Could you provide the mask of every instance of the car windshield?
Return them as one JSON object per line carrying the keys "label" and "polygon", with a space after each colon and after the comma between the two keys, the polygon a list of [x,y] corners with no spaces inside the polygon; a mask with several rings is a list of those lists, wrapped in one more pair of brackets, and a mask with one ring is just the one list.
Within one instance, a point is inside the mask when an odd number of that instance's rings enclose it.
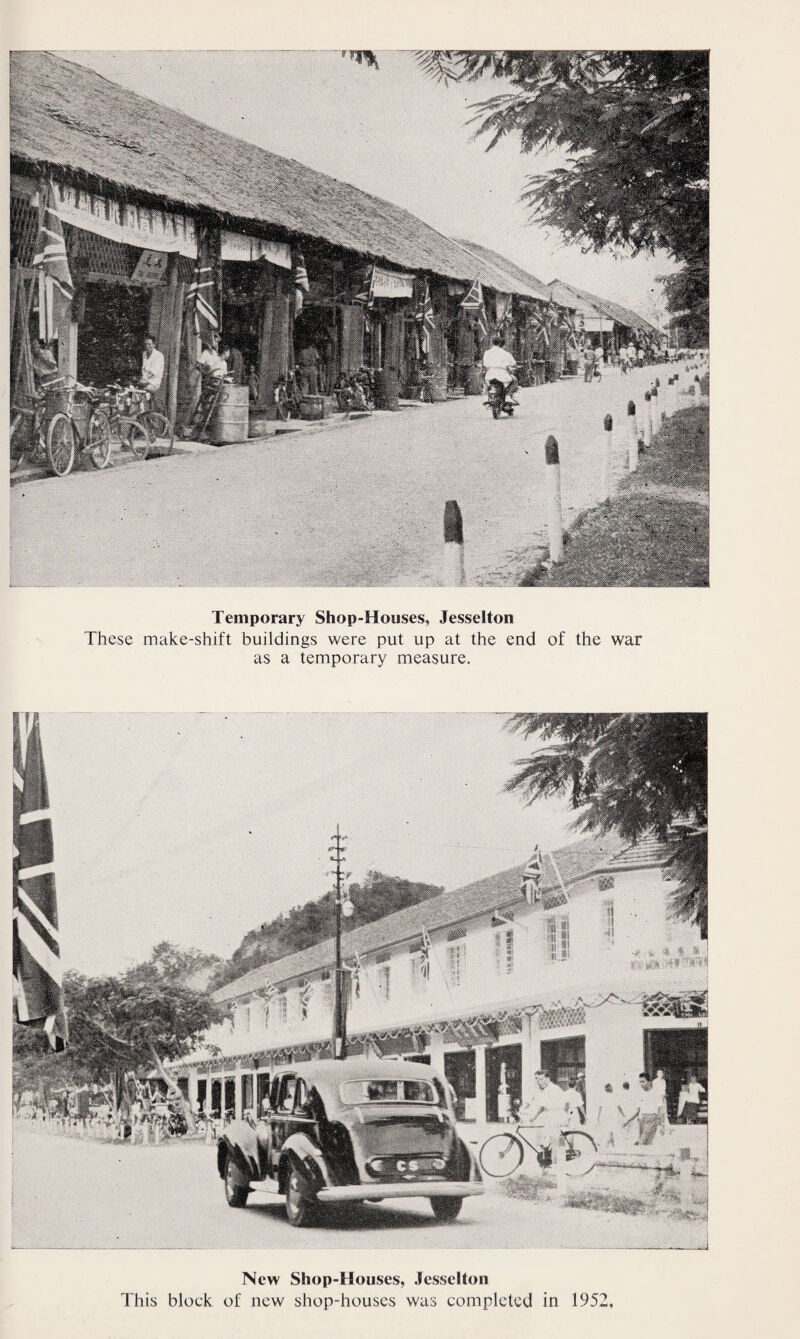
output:
{"label": "car windshield", "polygon": [[376,1102],[400,1102],[436,1104],[438,1099],[432,1082],[413,1079],[404,1079],[383,1078],[379,1079],[349,1080],[340,1086],[341,1101],[346,1104],[364,1104]]}

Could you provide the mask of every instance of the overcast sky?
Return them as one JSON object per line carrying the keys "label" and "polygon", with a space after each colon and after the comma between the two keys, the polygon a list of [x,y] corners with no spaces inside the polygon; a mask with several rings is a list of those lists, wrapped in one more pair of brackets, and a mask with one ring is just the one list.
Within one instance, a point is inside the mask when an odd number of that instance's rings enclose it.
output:
{"label": "overcast sky", "polygon": [[560,800],[529,807],[501,791],[516,759],[529,751],[523,741],[503,730],[504,716],[476,714],[266,714],[255,715],[83,714],[41,715],[41,730],[53,816],[59,912],[64,965],[89,973],[114,972],[144,958],[162,938],[228,956],[246,932],[280,911],[323,894],[330,886],[328,848],[337,821],[347,836],[347,870],[359,881],[370,868],[451,888],[526,861],[537,842],[546,850],[576,839],[568,826],[574,816]]}
{"label": "overcast sky", "polygon": [[514,136],[487,154],[483,144],[471,141],[470,104],[503,89],[497,81],[462,86],[437,84],[423,75],[410,52],[379,52],[380,70],[359,66],[337,52],[83,52],[63,53],[119,83],[225,131],[303,163],[406,208],[445,234],[475,241],[504,254],[545,282],[557,277],[637,309],[644,317],[654,317],[653,302],[661,293],[656,277],[675,268],[667,256],[622,258],[609,253],[585,255],[531,224],[518,198],[528,175],[560,160],[520,155]]}

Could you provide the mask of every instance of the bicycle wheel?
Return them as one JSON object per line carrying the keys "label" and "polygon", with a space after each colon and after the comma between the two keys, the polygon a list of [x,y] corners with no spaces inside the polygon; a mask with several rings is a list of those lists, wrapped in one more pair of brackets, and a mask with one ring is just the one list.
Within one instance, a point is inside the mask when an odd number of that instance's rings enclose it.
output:
{"label": "bicycle wheel", "polygon": [[594,1168],[597,1160],[597,1146],[593,1137],[587,1132],[583,1130],[571,1130],[563,1132],[565,1147],[566,1173],[569,1176],[581,1176],[586,1174]]}
{"label": "bicycle wheel", "polygon": [[92,412],[88,425],[85,448],[94,467],[99,470],[105,469],[110,460],[111,446],[111,433],[107,416],[102,412]]}
{"label": "bicycle wheel", "polygon": [[162,456],[171,454],[174,443],[174,430],[168,417],[159,411],[153,410],[143,415],[143,421],[150,438],[150,444],[154,454]]}
{"label": "bicycle wheel", "polygon": [[131,452],[135,459],[140,460],[146,459],[150,445],[150,439],[148,433],[138,420],[126,417],[120,417],[118,424],[120,441],[123,448]]}
{"label": "bicycle wheel", "polygon": [[521,1142],[515,1135],[508,1133],[499,1133],[488,1138],[481,1147],[479,1155],[480,1165],[487,1175],[497,1178],[505,1177],[517,1169],[523,1160],[524,1150]]}
{"label": "bicycle wheel", "polygon": [[53,473],[61,478],[69,474],[73,467],[76,455],[77,435],[74,425],[70,417],[63,413],[58,413],[51,419],[47,432],[46,446],[48,460]]}

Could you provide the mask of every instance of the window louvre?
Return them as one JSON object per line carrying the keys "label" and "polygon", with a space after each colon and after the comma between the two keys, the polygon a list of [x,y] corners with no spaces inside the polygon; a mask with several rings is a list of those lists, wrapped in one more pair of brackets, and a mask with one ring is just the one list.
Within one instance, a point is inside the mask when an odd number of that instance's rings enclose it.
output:
{"label": "window louvre", "polygon": [[601,930],[603,947],[607,949],[613,948],[615,940],[614,899],[608,899],[603,901],[601,908]]}

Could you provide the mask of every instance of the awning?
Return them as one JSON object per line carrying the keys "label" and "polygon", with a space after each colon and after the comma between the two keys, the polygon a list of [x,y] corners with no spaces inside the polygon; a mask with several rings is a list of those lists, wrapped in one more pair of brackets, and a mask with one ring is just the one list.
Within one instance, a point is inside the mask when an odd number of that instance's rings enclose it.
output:
{"label": "awning", "polygon": [[614,322],[610,319],[598,317],[594,317],[586,315],[583,320],[583,327],[585,331],[590,333],[613,332]]}
{"label": "awning", "polygon": [[62,223],[105,237],[113,241],[146,250],[181,254],[190,258],[196,258],[197,246],[194,220],[189,216],[153,208],[123,203],[117,200],[59,184],[56,188],[59,212]]}

